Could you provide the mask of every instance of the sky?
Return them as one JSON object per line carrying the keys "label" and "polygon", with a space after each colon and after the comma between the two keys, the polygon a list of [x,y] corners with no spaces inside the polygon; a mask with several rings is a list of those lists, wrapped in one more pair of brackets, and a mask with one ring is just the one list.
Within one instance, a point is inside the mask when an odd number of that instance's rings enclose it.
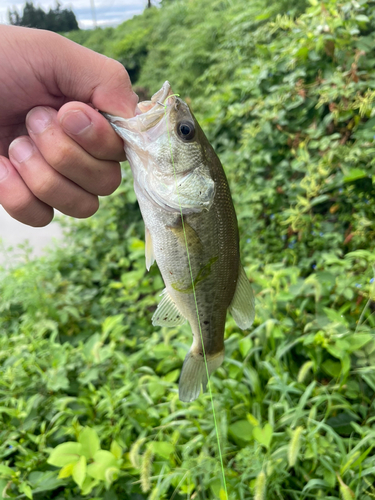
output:
{"label": "sky", "polygon": [[[95,5],[97,24],[98,27],[115,26],[132,17],[142,12],[147,4],[147,0],[91,0]],[[93,28],[93,19],[90,0],[74,0],[74,2],[68,2],[60,0],[62,10],[68,8],[72,8],[81,29],[88,29]],[[8,24],[8,17],[7,13],[8,9],[14,10],[14,6],[21,15],[23,8],[27,0],[0,0],[0,24]],[[35,6],[40,7],[47,11],[51,8],[55,8],[55,0],[33,0]]]}

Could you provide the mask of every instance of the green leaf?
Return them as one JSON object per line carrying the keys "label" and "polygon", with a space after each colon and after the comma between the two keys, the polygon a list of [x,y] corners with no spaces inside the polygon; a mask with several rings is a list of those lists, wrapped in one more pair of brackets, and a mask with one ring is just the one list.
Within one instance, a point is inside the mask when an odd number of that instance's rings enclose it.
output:
{"label": "green leaf", "polygon": [[370,22],[370,20],[366,15],[360,14],[355,17],[356,21],[363,22]]}
{"label": "green leaf", "polygon": [[164,458],[169,459],[171,454],[174,453],[175,448],[173,444],[169,442],[166,441],[162,442],[157,442],[155,441],[149,444],[154,454],[156,454]]}
{"label": "green leaf", "polygon": [[354,168],[349,171],[349,172],[343,179],[344,183],[352,182],[362,178],[367,177],[368,173],[365,170],[357,168]]}
{"label": "green leaf", "polygon": [[243,338],[239,341],[239,349],[241,354],[244,359],[252,347],[253,345],[253,343],[251,339],[247,337]]}
{"label": "green leaf", "polygon": [[220,500],[228,500],[228,498],[224,489],[222,488],[220,488],[219,495]]}
{"label": "green leaf", "polygon": [[79,443],[82,445],[82,449],[81,453],[87,458],[85,459],[90,459],[94,457],[95,453],[100,449],[100,442],[97,433],[93,428],[85,427],[81,432],[78,439]]}
{"label": "green leaf", "polygon": [[234,437],[241,440],[247,441],[251,441],[253,438],[252,432],[254,427],[248,420],[239,420],[229,426],[229,433]]}
{"label": "green leaf", "polygon": [[59,488],[64,482],[60,480],[56,477],[56,471],[37,472],[35,471],[29,474],[28,481],[31,484],[34,494],[43,492],[48,491]]}
{"label": "green leaf", "polygon": [[316,197],[310,201],[310,206],[315,206],[328,200],[329,200],[330,197],[329,196],[324,194]]}
{"label": "green leaf", "polygon": [[91,492],[94,487],[98,485],[100,481],[98,480],[93,479],[87,476],[86,477],[81,488],[81,494],[85,496],[86,495],[87,495]]}
{"label": "green leaf", "polygon": [[60,469],[58,477],[60,479],[64,479],[71,476],[73,473],[73,469],[75,465],[75,463],[69,463]]}
{"label": "green leaf", "polygon": [[118,461],[122,456],[123,452],[123,451],[121,447],[117,442],[116,440],[113,440],[111,444],[110,451],[114,456]]}
{"label": "green leaf", "polygon": [[31,488],[27,483],[23,482],[18,487],[20,493],[24,493],[26,497],[30,499],[31,500],[33,499],[32,489]]}
{"label": "green leaf", "polygon": [[0,463],[0,476],[10,477],[14,475],[16,471],[9,467],[5,465],[1,465]]}
{"label": "green leaf", "polygon": [[350,353],[354,352],[360,349],[374,338],[371,334],[361,334],[357,333],[359,334],[354,334],[347,337],[346,338],[349,344],[348,351]]}
{"label": "green leaf", "polygon": [[162,379],[168,382],[176,382],[178,379],[180,375],[181,370],[180,369],[176,369],[166,374]]}
{"label": "green leaf", "polygon": [[148,385],[149,393],[151,397],[155,400],[159,400],[166,393],[167,389],[167,388],[161,381],[157,380],[153,381],[151,381]]}
{"label": "green leaf", "polygon": [[355,469],[357,467],[362,463],[372,450],[374,447],[374,445],[371,445],[366,451],[361,454],[355,462],[351,465],[351,469]]}
{"label": "green leaf", "polygon": [[263,427],[263,429],[260,427],[255,427],[253,430],[253,436],[257,441],[268,449],[271,443],[273,434],[273,430],[272,426],[268,423]]}
{"label": "green leaf", "polygon": [[341,363],[333,361],[334,360],[326,360],[321,365],[323,370],[330,376],[335,378],[340,376],[341,370]]}
{"label": "green leaf", "polygon": [[48,464],[53,465],[57,467],[62,467],[68,464],[77,462],[82,454],[82,444],[75,442],[67,442],[57,446],[51,453],[47,461]]}
{"label": "green leaf", "polygon": [[8,480],[4,479],[0,479],[0,499],[9,498],[9,495],[6,496],[6,497],[2,495],[3,491],[7,488],[8,482]]}
{"label": "green leaf", "polygon": [[351,361],[350,357],[348,353],[344,353],[346,354],[341,358],[342,370],[342,374],[345,375],[350,372],[349,371],[351,366]]}
{"label": "green leaf", "polygon": [[112,453],[104,450],[99,450],[94,456],[94,462],[88,465],[87,470],[87,474],[91,477],[95,479],[101,480],[105,480],[105,472],[108,468],[112,467],[116,467],[118,464],[116,459]]}
{"label": "green leaf", "polygon": [[75,463],[73,467],[72,476],[74,480],[78,486],[82,487],[84,480],[85,480],[87,467],[86,466],[86,458],[85,456],[81,456],[78,462]]}

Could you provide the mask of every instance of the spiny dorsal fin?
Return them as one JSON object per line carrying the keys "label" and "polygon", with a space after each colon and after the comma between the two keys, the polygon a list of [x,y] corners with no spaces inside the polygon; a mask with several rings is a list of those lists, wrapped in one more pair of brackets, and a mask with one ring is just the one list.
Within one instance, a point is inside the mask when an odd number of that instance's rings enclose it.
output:
{"label": "spiny dorsal fin", "polygon": [[147,271],[149,271],[151,266],[155,261],[152,242],[151,235],[147,227],[145,227],[145,253],[146,267]]}
{"label": "spiny dorsal fin", "polygon": [[178,309],[175,303],[168,293],[166,289],[162,293],[163,297],[156,310],[152,318],[152,324],[155,326],[173,326],[182,325],[186,320],[185,318]]}
{"label": "spiny dorsal fin", "polygon": [[234,318],[237,325],[242,329],[247,329],[252,325],[255,315],[255,301],[253,292],[250,283],[240,262],[239,271],[236,290],[231,303],[228,309]]}

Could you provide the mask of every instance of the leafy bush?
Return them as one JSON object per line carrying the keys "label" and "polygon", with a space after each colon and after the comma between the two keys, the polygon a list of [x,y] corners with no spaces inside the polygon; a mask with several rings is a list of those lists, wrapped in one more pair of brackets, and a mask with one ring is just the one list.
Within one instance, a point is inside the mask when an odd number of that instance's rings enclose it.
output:
{"label": "leafy bush", "polygon": [[[257,318],[250,332],[241,332],[229,316],[226,327],[226,360],[211,380],[229,499],[373,499],[375,492],[375,382],[374,183],[374,17],[372,5],[364,1],[345,3],[332,0],[295,3],[287,15],[283,3],[271,2],[193,0],[169,2],[111,31],[98,30],[86,36],[85,44],[95,43],[124,62],[134,60],[135,85],[156,91],[166,78],[191,105],[221,157],[229,179],[239,219],[243,262],[257,296]],[[0,437],[0,490],[3,496],[68,500],[86,498],[105,499],[225,499],[210,400],[207,393],[189,405],[178,401],[177,383],[182,363],[192,338],[189,327],[155,329],[150,322],[163,284],[155,265],[145,273],[143,227],[126,165],[123,186],[115,195],[103,201],[100,212],[88,221],[69,224],[63,248],[56,249],[47,257],[3,273],[1,282],[0,329]],[[71,456],[61,459],[66,450]]]}

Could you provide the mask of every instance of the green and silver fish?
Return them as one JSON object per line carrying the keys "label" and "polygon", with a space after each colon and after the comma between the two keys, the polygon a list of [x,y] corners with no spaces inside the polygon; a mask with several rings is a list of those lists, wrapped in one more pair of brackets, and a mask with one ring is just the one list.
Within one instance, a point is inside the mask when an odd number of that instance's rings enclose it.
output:
{"label": "green and silver fish", "polygon": [[186,103],[171,92],[170,83],[165,82],[162,88],[148,101],[139,103],[139,114],[132,118],[126,119],[105,114],[115,130],[123,138],[126,155],[131,167],[134,179],[134,187],[145,225],[146,243],[146,266],[148,270],[156,259],[166,287],[161,300],[153,317],[153,325],[172,326],[183,324],[187,319],[193,331],[193,344],[184,361],[179,382],[179,396],[181,401],[194,401],[207,384],[207,375],[201,339],[202,334],[209,375],[222,364],[224,357],[224,333],[227,309],[231,313],[239,327],[243,329],[249,328],[253,322],[255,313],[253,292],[240,261],[239,236],[236,216],[227,180],[220,161]]}

